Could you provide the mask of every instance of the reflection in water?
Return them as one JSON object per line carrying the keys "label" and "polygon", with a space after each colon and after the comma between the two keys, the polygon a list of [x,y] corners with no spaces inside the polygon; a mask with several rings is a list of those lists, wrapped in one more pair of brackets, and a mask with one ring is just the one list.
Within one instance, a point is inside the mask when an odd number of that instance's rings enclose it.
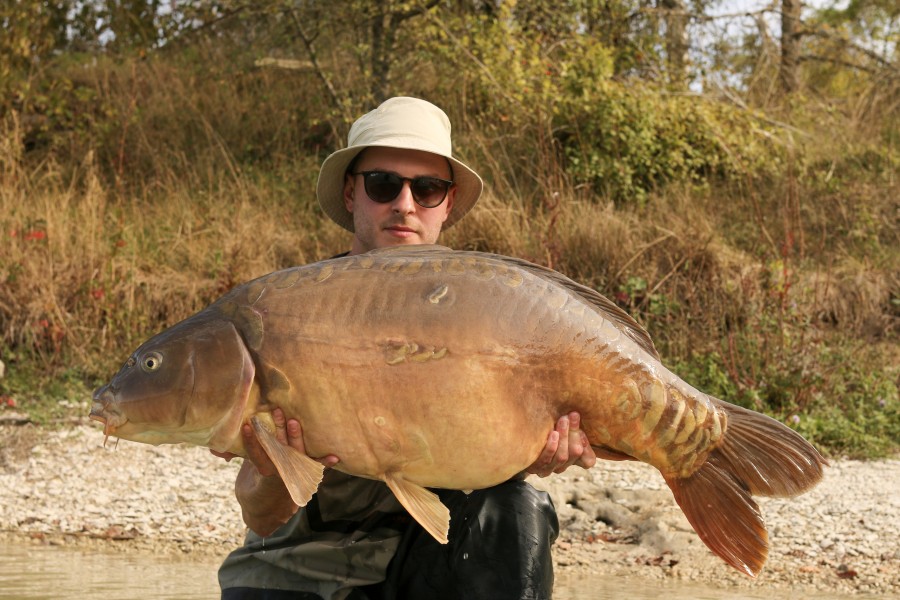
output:
{"label": "reflection in water", "polygon": [[[809,591],[793,591],[785,589],[771,590],[773,589],[714,588],[677,581],[656,581],[598,575],[557,574],[554,589],[554,600],[618,600],[625,598],[633,600],[808,600],[811,596]],[[852,595],[838,595],[815,592],[814,600],[847,600],[851,598],[857,600],[875,596]]]}
{"label": "reflection in water", "polygon": [[210,599],[219,597],[217,571],[220,558],[208,557],[201,561],[172,556],[158,556],[143,554],[104,553],[94,550],[31,545],[15,546],[4,543],[0,545],[0,600],[50,599],[119,600]]}
{"label": "reflection in water", "polygon": [[[0,600],[69,599],[90,600],[170,600],[214,599],[220,597],[216,575],[220,559],[211,556],[201,559],[141,554],[105,553],[96,550],[0,543]],[[556,575],[555,600],[617,600],[625,597],[631,600],[718,600],[739,598],[753,600],[789,600],[807,598],[806,594],[784,590],[756,590],[714,589],[674,582],[660,582],[595,575],[561,574]],[[852,597],[816,593],[816,600],[839,600]]]}

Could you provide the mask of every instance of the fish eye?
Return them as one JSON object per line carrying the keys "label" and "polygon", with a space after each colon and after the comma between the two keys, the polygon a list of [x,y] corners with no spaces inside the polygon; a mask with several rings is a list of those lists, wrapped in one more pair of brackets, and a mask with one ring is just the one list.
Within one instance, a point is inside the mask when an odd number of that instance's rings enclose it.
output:
{"label": "fish eye", "polygon": [[162,355],[157,352],[150,352],[141,359],[141,366],[142,370],[148,373],[151,373],[159,369],[162,362]]}

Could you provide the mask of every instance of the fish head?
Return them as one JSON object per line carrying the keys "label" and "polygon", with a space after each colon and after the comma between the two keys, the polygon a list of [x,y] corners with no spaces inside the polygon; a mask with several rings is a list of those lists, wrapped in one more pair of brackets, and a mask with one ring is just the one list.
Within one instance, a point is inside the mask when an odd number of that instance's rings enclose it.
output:
{"label": "fish head", "polygon": [[239,429],[250,394],[255,370],[251,357],[237,329],[228,319],[206,317],[201,313],[151,338],[132,353],[109,383],[94,391],[90,418],[103,423],[105,435],[151,444],[184,443],[207,446],[217,450],[227,450],[239,437]]}

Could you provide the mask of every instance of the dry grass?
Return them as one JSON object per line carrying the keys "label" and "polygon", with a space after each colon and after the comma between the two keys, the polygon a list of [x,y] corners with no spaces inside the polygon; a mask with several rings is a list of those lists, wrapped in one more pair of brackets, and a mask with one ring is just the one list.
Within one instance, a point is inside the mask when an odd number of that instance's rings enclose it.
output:
{"label": "dry grass", "polygon": [[199,192],[186,185],[125,199],[116,196],[99,178],[89,157],[68,176],[47,163],[29,174],[15,153],[16,130],[6,137],[0,160],[5,176],[0,191],[0,212],[4,241],[0,261],[0,336],[5,347],[34,353],[47,367],[76,361],[89,370],[106,369],[143,337],[194,312],[237,284],[285,266],[307,263],[329,255],[346,242],[346,236],[335,227],[323,225],[318,216],[289,202],[273,203],[264,190],[242,178]]}

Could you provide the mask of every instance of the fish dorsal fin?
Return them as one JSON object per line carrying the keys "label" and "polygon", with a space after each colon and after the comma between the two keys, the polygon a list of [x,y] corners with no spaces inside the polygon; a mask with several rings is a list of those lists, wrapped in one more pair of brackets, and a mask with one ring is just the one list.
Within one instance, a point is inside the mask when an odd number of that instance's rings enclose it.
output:
{"label": "fish dorsal fin", "polygon": [[448,537],[450,517],[449,510],[440,500],[437,495],[423,487],[405,480],[399,474],[387,474],[383,478],[398,500],[418,523],[441,544],[448,544]]}
{"label": "fish dorsal fin", "polygon": [[299,506],[305,506],[316,492],[323,477],[324,467],[321,463],[287,445],[281,443],[263,422],[258,415],[254,415],[250,421],[257,438],[276,468],[285,484],[292,498],[293,502]]}
{"label": "fish dorsal fin", "polygon": [[498,261],[512,267],[523,269],[536,276],[557,284],[575,294],[588,304],[601,316],[609,321],[645,351],[655,358],[661,359],[648,332],[630,315],[610,300],[595,290],[579,283],[554,270],[522,259],[484,252],[468,251],[458,251],[437,245],[413,245],[411,246],[395,246],[372,250],[367,254],[389,257],[393,255],[399,258],[445,258],[470,256],[484,260]]}

